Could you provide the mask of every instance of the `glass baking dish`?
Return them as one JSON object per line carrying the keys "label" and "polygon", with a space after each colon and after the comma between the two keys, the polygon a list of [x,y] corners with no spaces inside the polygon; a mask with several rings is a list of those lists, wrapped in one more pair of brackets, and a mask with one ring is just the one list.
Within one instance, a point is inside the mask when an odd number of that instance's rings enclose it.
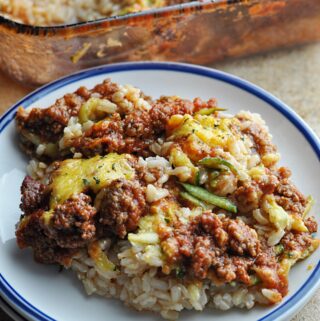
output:
{"label": "glass baking dish", "polygon": [[218,0],[216,1],[198,1],[116,17],[111,17],[89,22],[50,27],[38,27],[20,24],[0,16],[0,66],[2,70],[21,82],[31,85],[43,84],[66,74],[89,67],[120,61],[155,60],[179,61],[200,64],[207,64],[227,58],[247,55],[283,47],[310,42],[320,39],[320,0]]}

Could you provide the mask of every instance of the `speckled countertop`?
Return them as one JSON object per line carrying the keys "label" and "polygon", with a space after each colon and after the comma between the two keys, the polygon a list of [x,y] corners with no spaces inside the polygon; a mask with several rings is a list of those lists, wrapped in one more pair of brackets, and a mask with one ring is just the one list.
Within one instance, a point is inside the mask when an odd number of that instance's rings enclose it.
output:
{"label": "speckled countertop", "polygon": [[[275,52],[262,55],[213,65],[212,67],[231,73],[248,80],[256,84],[270,92],[279,98],[296,111],[313,129],[320,137],[320,43],[294,49]],[[2,114],[9,106],[29,92],[30,89],[15,83],[0,73],[0,114]],[[318,321],[320,314],[320,289],[312,299],[291,321]],[[10,320],[0,308],[0,321],[12,321]]]}

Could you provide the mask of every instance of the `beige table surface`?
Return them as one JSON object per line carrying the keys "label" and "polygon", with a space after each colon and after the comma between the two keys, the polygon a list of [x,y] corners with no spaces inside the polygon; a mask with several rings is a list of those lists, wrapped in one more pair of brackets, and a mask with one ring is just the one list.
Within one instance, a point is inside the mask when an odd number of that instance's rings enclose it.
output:
{"label": "beige table surface", "polygon": [[[250,81],[260,86],[269,91],[294,109],[314,130],[320,136],[320,43],[289,50],[285,50],[267,54],[214,65],[213,67],[232,73]],[[0,74],[0,114],[4,112],[9,106],[29,92],[30,90],[25,87],[15,83],[5,76]],[[291,321],[320,321],[320,289],[312,299]],[[11,321],[11,319],[0,310],[0,321]]]}

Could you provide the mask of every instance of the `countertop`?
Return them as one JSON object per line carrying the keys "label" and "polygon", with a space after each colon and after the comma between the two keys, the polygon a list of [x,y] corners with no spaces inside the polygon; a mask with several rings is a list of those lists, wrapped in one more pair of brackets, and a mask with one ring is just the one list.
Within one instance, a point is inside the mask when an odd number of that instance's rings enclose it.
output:
{"label": "countertop", "polygon": [[[253,57],[246,58],[213,65],[212,67],[234,74],[250,81],[260,86],[273,94],[290,106],[310,125],[320,137],[320,43],[288,50],[283,50]],[[0,73],[0,114],[2,114],[9,106],[28,93],[31,89],[16,83]],[[318,321],[320,313],[320,290],[318,290],[312,299],[291,321]],[[4,312],[0,310],[0,321],[13,321]]]}

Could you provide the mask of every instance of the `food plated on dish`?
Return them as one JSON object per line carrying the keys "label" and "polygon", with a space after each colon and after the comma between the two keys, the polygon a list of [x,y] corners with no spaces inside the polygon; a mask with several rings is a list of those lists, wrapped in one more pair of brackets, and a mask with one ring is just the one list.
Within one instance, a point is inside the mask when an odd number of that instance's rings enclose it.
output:
{"label": "food plated on dish", "polygon": [[308,214],[313,198],[304,196],[290,180],[290,169],[278,165],[279,155],[266,125],[259,114],[242,111],[232,116],[218,106],[215,98],[207,101],[196,98],[192,101],[174,95],[153,99],[131,85],[122,86],[106,80],[89,91],[85,86],[61,98],[51,107],[43,109],[18,110],[16,124],[22,148],[32,159],[28,167],[29,175],[23,180],[21,206],[23,214],[17,227],[17,241],[20,248],[31,247],[36,260],[43,263],[55,263],[75,270],[87,293],[117,298],[138,310],[158,311],[166,319],[176,319],[182,309],[202,310],[208,307],[226,310],[232,307],[251,308],[256,304],[271,305],[281,301],[288,292],[288,275],[292,266],[298,261],[306,258],[319,247],[319,240],[314,237],[318,223]]}

